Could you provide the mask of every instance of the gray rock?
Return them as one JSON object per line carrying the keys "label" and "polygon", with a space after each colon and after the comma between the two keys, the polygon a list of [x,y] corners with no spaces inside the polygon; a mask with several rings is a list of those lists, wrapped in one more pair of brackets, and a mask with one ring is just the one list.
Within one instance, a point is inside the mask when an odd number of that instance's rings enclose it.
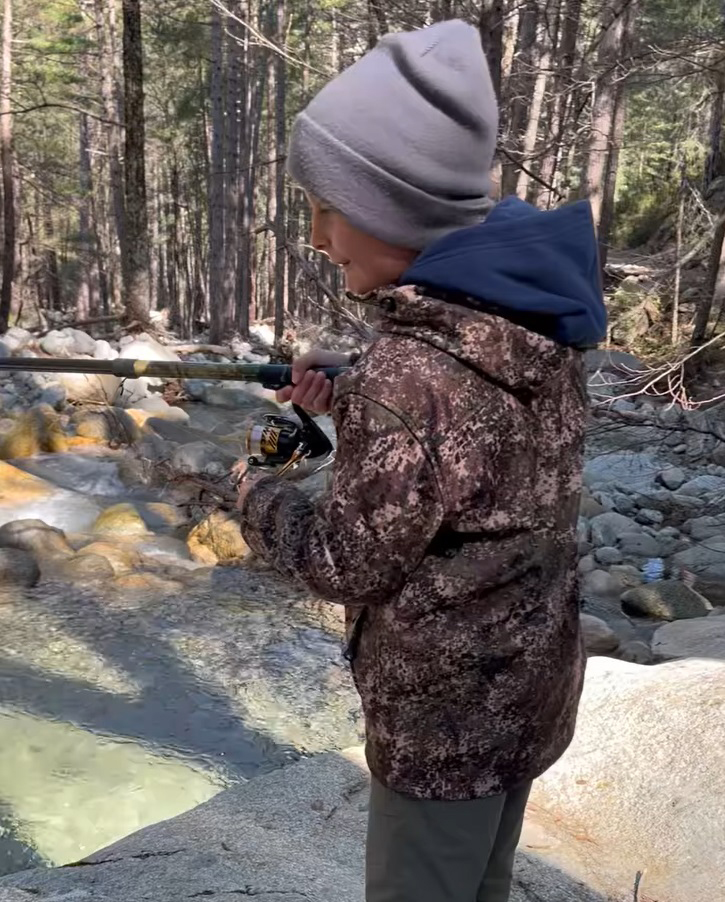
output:
{"label": "gray rock", "polygon": [[580,575],[584,575],[597,569],[595,560],[592,555],[587,554],[580,558],[578,565],[578,571]]}
{"label": "gray rock", "polygon": [[169,405],[164,398],[158,395],[153,394],[135,402],[132,409],[141,410],[153,414],[154,418],[158,418],[180,423],[188,423],[190,418],[188,413],[180,407]]}
{"label": "gray rock", "polygon": [[62,530],[49,526],[41,520],[26,519],[7,522],[0,527],[0,548],[11,548],[29,552],[37,556],[58,555],[73,555],[73,550],[67,541]]}
{"label": "gray rock", "polygon": [[595,457],[586,462],[584,470],[584,483],[588,488],[612,486],[637,491],[653,488],[655,477],[666,465],[650,454],[621,451]]}
{"label": "gray rock", "polygon": [[0,587],[14,586],[29,587],[36,583],[39,576],[39,570],[34,558],[30,553],[16,548],[0,548]]}
{"label": "gray rock", "polygon": [[623,593],[621,600],[623,610],[627,613],[652,617],[665,620],[678,620],[705,617],[713,607],[707,599],[680,581],[674,580],[658,580]]}
{"label": "gray rock", "polygon": [[40,339],[39,346],[45,353],[55,357],[73,357],[77,352],[73,335],[69,334],[70,330],[52,330]]}
{"label": "gray rock", "polygon": [[28,331],[17,326],[12,326],[3,335],[3,341],[10,350],[13,355],[25,350],[32,340],[32,334]]}
{"label": "gray rock", "polygon": [[725,617],[708,617],[702,619],[690,620],[667,624],[659,628],[654,634],[652,648],[653,652],[660,657],[670,659],[689,658],[725,661]]}
{"label": "gray rock", "polygon": [[595,372],[601,370],[617,373],[620,377],[625,376],[630,379],[635,373],[646,372],[647,368],[636,356],[626,352],[615,350],[593,350],[585,352],[585,366],[589,372]]}
{"label": "gray rock", "polygon": [[725,514],[720,514],[713,516],[705,516],[686,521],[683,525],[682,530],[690,535],[694,541],[699,542],[716,538],[721,538],[725,539]]}
{"label": "gray rock", "polygon": [[640,527],[631,519],[615,512],[608,512],[595,517],[591,522],[591,533],[593,545],[600,547],[605,546],[611,547],[616,546],[618,537],[624,533],[641,531]]}
{"label": "gray rock", "polygon": [[279,407],[259,397],[247,389],[235,388],[224,385],[211,384],[204,392],[203,401],[209,405],[231,410],[244,411],[258,410],[263,407],[269,412],[279,412]]}
{"label": "gray rock", "polygon": [[652,664],[654,656],[651,647],[645,642],[641,640],[633,640],[619,646],[613,656],[620,660],[640,665]]}
{"label": "gray rock", "polygon": [[616,492],[613,496],[613,506],[616,511],[626,516],[634,516],[637,511],[637,506],[635,502],[630,496],[620,492]]}
{"label": "gray rock", "polygon": [[[712,660],[679,661],[655,667],[643,667],[606,658],[590,659],[575,738],[567,753],[534,784],[530,805],[531,817],[554,817],[560,836],[576,837],[575,856],[595,887],[607,875],[610,899],[632,900],[633,875],[645,871],[639,898],[672,902],[722,899],[722,876],[725,871],[725,805],[725,770],[722,766],[722,750],[725,745],[725,662]],[[575,862],[569,859],[567,873],[580,874]]]}
{"label": "gray rock", "polygon": [[187,379],[182,382],[182,385],[185,391],[192,400],[199,401],[203,401],[205,397],[205,393],[211,386],[216,384],[209,381],[198,379]]}
{"label": "gray rock", "polygon": [[680,539],[680,530],[674,527],[668,526],[669,527],[663,527],[660,531],[658,536],[675,539]]}
{"label": "gray rock", "polygon": [[678,493],[683,495],[701,498],[716,494],[725,497],[725,478],[708,475],[700,475],[688,481],[679,488]]}
{"label": "gray rock", "polygon": [[581,582],[581,592],[584,597],[595,596],[619,596],[623,587],[617,577],[603,570],[596,569],[590,572],[585,575]]}
{"label": "gray rock", "polygon": [[50,383],[42,391],[38,402],[42,404],[47,404],[57,410],[62,409],[66,402],[67,393],[65,387],[59,383]]}
{"label": "gray rock", "polygon": [[594,557],[598,563],[607,566],[623,563],[623,555],[621,551],[614,547],[604,546],[606,547],[597,548],[594,552]]}
{"label": "gray rock", "polygon": [[683,551],[677,553],[674,557],[674,561],[677,566],[693,572],[699,580],[715,583],[720,582],[725,583],[725,538],[713,538],[704,545],[695,545]]}
{"label": "gray rock", "polygon": [[225,451],[213,443],[200,441],[180,446],[174,451],[172,458],[172,466],[181,473],[202,474],[217,477],[221,477],[228,473],[238,458],[234,454]]}
{"label": "gray rock", "polygon": [[637,567],[627,564],[622,565],[613,565],[610,570],[611,575],[617,578],[622,588],[633,588],[642,584],[644,577],[641,571]]}
{"label": "gray rock", "polygon": [[10,346],[6,343],[0,339],[0,359],[8,358],[12,356],[12,352]]}
{"label": "gray rock", "polygon": [[658,476],[658,481],[666,488],[672,491],[677,491],[686,481],[686,474],[681,468],[675,467],[670,467],[663,470]]}
{"label": "gray rock", "polygon": [[615,399],[610,406],[611,410],[618,413],[633,413],[637,408],[633,402],[626,399]]}
{"label": "gray rock", "polygon": [[680,455],[685,454],[687,450],[687,444],[679,444],[673,447],[673,453]]}
{"label": "gray rock", "polygon": [[582,490],[579,513],[581,518],[590,519],[606,511],[606,509],[586,488]]}
{"label": "gray rock", "polygon": [[627,532],[620,535],[617,541],[617,546],[624,556],[649,558],[661,556],[662,551],[659,541],[654,537],[643,532],[638,533],[634,532]]}
{"label": "gray rock", "polygon": [[620,643],[619,638],[604,620],[582,612],[580,619],[587,655],[606,655],[615,651]]}
{"label": "gray rock", "polygon": [[81,330],[70,327],[67,331],[73,339],[74,352],[78,354],[85,355],[94,356],[96,349],[96,340],[85,332]]}
{"label": "gray rock", "polygon": [[637,514],[635,518],[638,523],[645,525],[659,525],[664,521],[664,516],[661,511],[650,509],[642,509]]}
{"label": "gray rock", "polygon": [[[316,756],[223,792],[189,812],[139,831],[84,860],[88,866],[27,870],[0,880],[0,899],[92,900],[96,902],[179,902],[186,899],[230,899],[260,897],[266,902],[364,902],[364,850],[367,818],[368,780],[360,752]],[[542,840],[539,826],[532,822],[525,835],[516,864],[511,902],[605,902],[605,896],[582,881],[567,875],[565,862],[545,857],[554,845],[567,855],[546,831]],[[541,850],[534,854],[526,851],[527,845]]]}
{"label": "gray rock", "polygon": [[95,341],[95,345],[93,353],[93,358],[100,360],[113,360],[119,358],[119,353],[112,347],[108,341],[101,339]]}

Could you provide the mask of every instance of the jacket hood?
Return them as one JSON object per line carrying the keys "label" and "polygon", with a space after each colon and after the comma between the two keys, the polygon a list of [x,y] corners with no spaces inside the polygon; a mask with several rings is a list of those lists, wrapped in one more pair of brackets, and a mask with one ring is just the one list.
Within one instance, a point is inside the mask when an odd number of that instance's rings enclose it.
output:
{"label": "jacket hood", "polygon": [[603,300],[597,240],[589,201],[582,201],[550,211],[541,211],[518,198],[510,197],[499,203],[482,223],[450,234],[430,245],[403,275],[399,284],[417,286],[423,292],[439,297],[449,295],[451,300],[507,319],[562,345],[584,350],[603,340],[606,334],[607,316]]}

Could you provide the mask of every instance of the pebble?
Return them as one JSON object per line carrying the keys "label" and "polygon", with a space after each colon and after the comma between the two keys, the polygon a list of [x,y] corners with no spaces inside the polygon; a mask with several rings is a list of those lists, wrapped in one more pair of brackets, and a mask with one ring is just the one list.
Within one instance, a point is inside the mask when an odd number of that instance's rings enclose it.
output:
{"label": "pebble", "polygon": [[[666,488],[672,491],[679,489],[686,481],[686,474],[680,467],[673,467],[662,471],[658,477],[658,481]],[[680,451],[674,448],[674,453],[684,453],[686,446],[681,446],[684,451]]]}
{"label": "pebble", "polygon": [[622,563],[623,559],[622,551],[614,547],[604,546],[606,547],[597,548],[594,552],[594,559],[600,564],[608,566]]}

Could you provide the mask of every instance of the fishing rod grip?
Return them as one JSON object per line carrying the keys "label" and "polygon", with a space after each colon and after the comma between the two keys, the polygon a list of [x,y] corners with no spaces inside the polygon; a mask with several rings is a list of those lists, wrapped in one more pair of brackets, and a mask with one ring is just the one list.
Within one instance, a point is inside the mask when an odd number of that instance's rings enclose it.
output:
{"label": "fishing rod grip", "polygon": [[[259,366],[260,382],[264,388],[272,390],[279,390],[293,384],[292,377],[292,366],[288,365],[272,364],[268,364]],[[349,371],[350,367],[310,367],[309,369],[314,372],[322,372],[329,380],[333,381],[338,377]]]}

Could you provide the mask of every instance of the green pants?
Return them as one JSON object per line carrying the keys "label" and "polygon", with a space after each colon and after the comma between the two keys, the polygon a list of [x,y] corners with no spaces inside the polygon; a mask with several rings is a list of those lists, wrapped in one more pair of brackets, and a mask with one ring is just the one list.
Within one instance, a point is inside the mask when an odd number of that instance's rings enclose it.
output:
{"label": "green pants", "polygon": [[521,834],[526,804],[531,783],[507,794],[472,801],[454,802],[417,800],[392,792],[373,779],[369,814],[366,871],[366,902],[507,902],[510,894],[515,851]]}

